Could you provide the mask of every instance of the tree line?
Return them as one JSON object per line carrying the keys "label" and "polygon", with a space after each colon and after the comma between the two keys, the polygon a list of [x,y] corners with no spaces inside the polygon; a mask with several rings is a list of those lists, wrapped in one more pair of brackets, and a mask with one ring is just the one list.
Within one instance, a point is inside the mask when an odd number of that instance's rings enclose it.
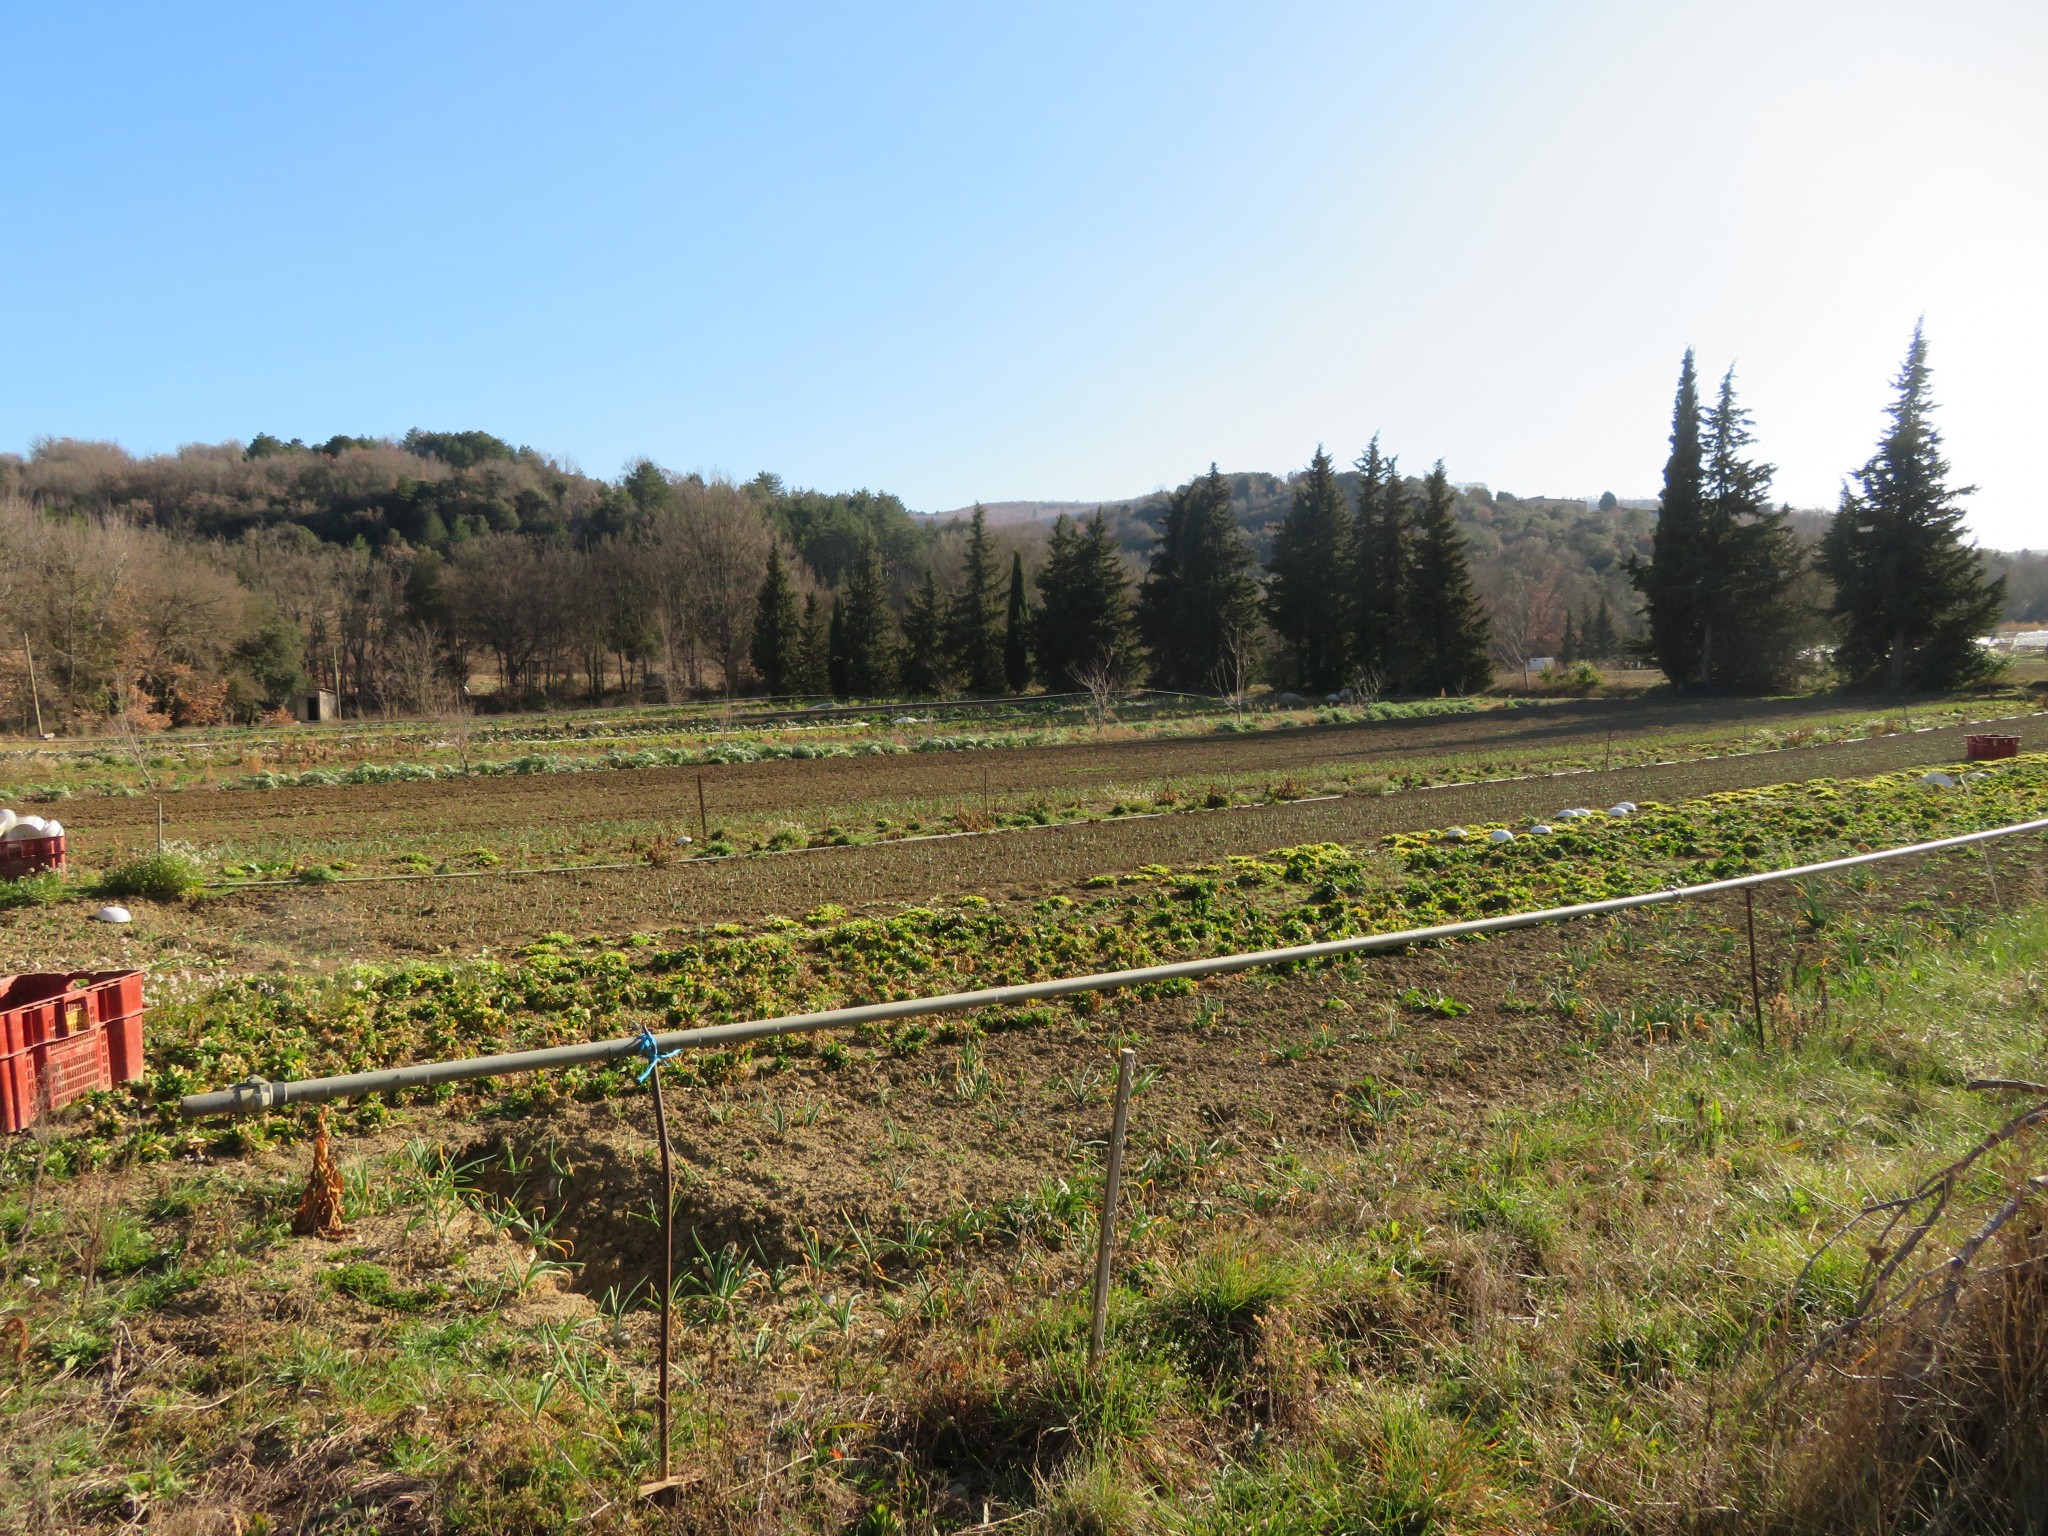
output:
{"label": "tree line", "polygon": [[757,600],[751,661],[769,693],[902,694],[924,697],[1018,693],[1035,682],[1056,691],[1103,693],[1145,681],[1160,688],[1240,695],[1261,677],[1316,692],[1463,694],[1491,681],[1488,619],[1474,587],[1442,463],[1416,489],[1374,441],[1362,460],[1356,495],[1345,492],[1329,456],[1319,449],[1298,481],[1263,568],[1233,511],[1230,489],[1216,467],[1172,493],[1163,510],[1148,561],[1134,571],[1105,512],[1054,520],[1036,576],[1027,579],[1022,551],[1013,551],[1005,580],[982,508],[969,518],[959,578],[944,590],[929,566],[896,617],[887,601],[878,550],[864,543],[829,599],[814,592],[799,606],[788,565],[772,553]]}
{"label": "tree line", "polygon": [[1811,550],[1792,529],[1789,508],[1772,506],[1768,492],[1776,469],[1755,456],[1751,416],[1737,401],[1732,367],[1723,376],[1711,404],[1703,403],[1693,352],[1682,359],[1658,518],[1649,556],[1631,566],[1648,628],[1642,651],[1681,690],[1764,692],[1793,686],[1825,648],[1836,674],[1852,688],[1939,691],[1979,682],[1997,669],[1997,658],[1978,642],[1997,622],[2005,601],[2005,577],[1989,575],[1979,552],[1964,541],[1962,501],[1974,488],[1953,486],[1936,427],[1925,333],[1916,325],[1887,413],[1889,426],[1870,459],[1847,478],[1837,512]]}
{"label": "tree line", "polygon": [[[1203,474],[1167,493],[1042,526],[919,519],[888,493],[793,490],[771,474],[736,484],[670,473],[642,459],[611,483],[483,432],[410,432],[401,440],[337,437],[314,445],[267,436],[136,460],[112,445],[42,440],[26,458],[0,454],[0,607],[20,633],[0,635],[0,719],[22,728],[125,718],[147,727],[256,720],[313,686],[336,690],[349,714],[406,713],[724,692],[847,697],[993,695],[1029,689],[1108,691],[1135,684],[1238,696],[1258,680],[1308,693],[1437,695],[1470,692],[1530,657],[1648,660],[1684,690],[1776,690],[1811,675],[1823,654],[1855,686],[1941,689],[1979,679],[1994,662],[1975,640],[1997,619],[2006,585],[1962,539],[1960,502],[1935,427],[1924,336],[1916,329],[1883,439],[1829,519],[1776,506],[1731,369],[1705,401],[1692,354],[1683,359],[1658,515],[1604,496],[1599,507],[1453,485],[1440,461],[1418,480],[1373,440],[1347,472],[1320,449],[1296,476]],[[2040,608],[2041,561],[1998,556],[2028,613]],[[491,680],[476,702],[466,692],[480,665]]]}

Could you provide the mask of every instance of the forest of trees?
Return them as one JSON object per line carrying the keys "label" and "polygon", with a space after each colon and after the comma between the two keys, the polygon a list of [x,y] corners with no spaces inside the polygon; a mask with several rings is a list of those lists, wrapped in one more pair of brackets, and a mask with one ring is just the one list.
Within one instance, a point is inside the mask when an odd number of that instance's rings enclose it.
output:
{"label": "forest of trees", "polygon": [[1691,352],[1683,360],[1659,507],[1524,497],[1451,482],[1441,461],[1418,480],[1373,440],[1349,470],[1321,450],[1294,476],[1203,474],[1172,491],[1042,525],[920,518],[887,493],[793,490],[768,473],[740,485],[669,473],[643,459],[609,482],[480,431],[206,445],[138,459],[109,444],[45,439],[26,456],[0,455],[0,607],[20,633],[0,636],[0,723],[68,730],[122,717],[144,729],[261,718],[314,685],[338,691],[348,714],[414,713],[753,691],[785,696],[994,695],[1040,686],[1102,693],[1139,684],[1237,696],[1259,680],[1311,694],[1430,695],[1470,692],[1530,658],[1651,661],[1681,690],[1754,691],[1791,687],[1824,669],[1861,687],[1935,689],[1970,683],[1995,663],[1975,641],[2000,617],[2048,620],[2048,556],[1971,550],[1935,428],[1925,341],[1916,330],[1884,438],[1831,517],[1776,506],[1731,369],[1705,400]]}

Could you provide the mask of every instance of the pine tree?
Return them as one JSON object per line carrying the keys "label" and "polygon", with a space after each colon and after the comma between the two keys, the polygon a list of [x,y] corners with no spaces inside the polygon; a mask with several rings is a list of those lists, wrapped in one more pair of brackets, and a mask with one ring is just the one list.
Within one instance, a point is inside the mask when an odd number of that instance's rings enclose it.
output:
{"label": "pine tree", "polygon": [[797,652],[798,666],[790,686],[794,692],[807,696],[827,695],[833,692],[831,677],[831,645],[828,623],[817,592],[806,594]]}
{"label": "pine tree", "polygon": [[885,579],[877,547],[871,539],[863,539],[847,572],[834,616],[840,622],[844,696],[868,698],[888,695],[896,684],[896,661],[893,618],[887,603]]}
{"label": "pine tree", "polygon": [[954,666],[967,694],[993,696],[1005,691],[1002,637],[998,629],[998,615],[1002,600],[984,509],[978,504],[974,507],[965,557],[962,586],[954,596],[946,620],[946,638]]}
{"label": "pine tree", "polygon": [[933,572],[928,567],[921,583],[907,603],[902,623],[903,639],[901,679],[903,693],[913,697],[943,697],[952,690],[952,661],[947,644],[947,614]]}
{"label": "pine tree", "polygon": [[1235,673],[1255,638],[1260,617],[1255,555],[1235,517],[1229,486],[1213,463],[1209,472],[1175,491],[1170,499],[1146,580],[1138,595],[1139,622],[1152,654],[1151,680],[1159,687],[1193,690],[1236,686]]}
{"label": "pine tree", "polygon": [[1644,598],[1650,652],[1673,685],[1682,691],[1697,676],[1703,627],[1699,612],[1703,580],[1703,472],[1700,406],[1694,355],[1689,347],[1684,354],[1674,406],[1671,438],[1650,561],[1630,561],[1630,574]]}
{"label": "pine tree", "polygon": [[1046,563],[1038,578],[1040,597],[1035,616],[1035,647],[1041,677],[1057,692],[1084,688],[1091,673],[1127,679],[1136,666],[1137,646],[1129,587],[1120,552],[1103,513],[1099,510],[1077,528],[1064,514],[1054,523]]}
{"label": "pine tree", "polygon": [[749,657],[769,696],[780,696],[791,689],[799,661],[800,625],[794,588],[782,561],[779,543],[770,544],[765,578],[759,594]]}
{"label": "pine tree", "polygon": [[1701,639],[1697,681],[1713,688],[1758,692],[1786,685],[1794,673],[1807,619],[1799,596],[1803,561],[1786,512],[1770,506],[1767,494],[1775,467],[1745,457],[1754,440],[1748,415],[1735,400],[1732,366],[1723,377],[1716,402],[1706,416],[1703,448],[1701,563],[1702,574]]}
{"label": "pine tree", "polygon": [[1005,682],[1010,694],[1021,694],[1029,687],[1032,674],[1030,644],[1031,616],[1021,551],[1014,551],[1006,615],[1003,656]]}
{"label": "pine tree", "polygon": [[1409,590],[1414,560],[1414,519],[1411,499],[1399,476],[1396,458],[1381,455],[1377,434],[1356,464],[1360,473],[1353,566],[1354,635],[1353,660],[1360,674],[1384,694],[1404,691],[1408,648],[1404,616],[1410,604]]}
{"label": "pine tree", "polygon": [[1581,646],[1573,614],[1567,609],[1564,628],[1558,651],[1558,661],[1567,666],[1581,659]]}
{"label": "pine tree", "polygon": [[1479,692],[1491,683],[1490,625],[1472,582],[1464,542],[1454,517],[1454,497],[1441,459],[1426,478],[1418,517],[1409,624],[1416,651],[1412,691],[1461,695]]}
{"label": "pine tree", "polygon": [[1268,567],[1267,614],[1287,649],[1291,674],[1298,683],[1317,692],[1341,687],[1351,661],[1353,628],[1350,598],[1354,530],[1351,511],[1328,454],[1320,446],[1295,489],[1292,504],[1275,535]]}
{"label": "pine tree", "polygon": [[1948,486],[1949,468],[1931,417],[1933,409],[1925,335],[1917,323],[1905,362],[1894,383],[1898,396],[1887,412],[1892,424],[1871,460],[1854,475],[1859,490],[1844,490],[1841,508],[1821,543],[1818,563],[1835,588],[1832,610],[1841,633],[1835,663],[1853,685],[1941,691],[1987,676],[1996,662],[1975,640],[1992,626],[2003,605],[2004,578],[1986,581],[1978,551],[1963,543],[1961,500],[1976,488]]}

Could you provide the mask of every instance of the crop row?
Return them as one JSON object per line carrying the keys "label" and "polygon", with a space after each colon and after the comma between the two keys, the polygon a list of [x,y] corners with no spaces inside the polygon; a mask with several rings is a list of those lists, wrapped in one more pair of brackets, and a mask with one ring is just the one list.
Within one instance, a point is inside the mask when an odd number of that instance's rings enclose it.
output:
{"label": "crop row", "polygon": [[[171,1108],[180,1095],[257,1075],[281,1080],[630,1033],[639,1026],[683,1027],[1313,941],[1447,919],[1633,893],[2018,821],[2048,813],[2048,755],[2031,755],[1956,789],[1928,789],[1914,773],[1733,792],[1579,821],[1545,837],[1526,833],[1502,844],[1402,832],[1363,849],[1322,843],[1177,870],[1156,864],[1005,908],[971,896],[948,908],[912,907],[885,918],[855,917],[828,905],[803,916],[608,942],[556,934],[501,959],[357,967],[321,981],[247,976],[184,989],[152,1009],[151,1074],[129,1103],[106,1102],[99,1134],[127,1134],[133,1156],[173,1150]],[[557,1094],[606,1095],[632,1082],[625,1068],[602,1066],[484,1089],[509,1105]],[[845,1043],[784,1040],[752,1066],[768,1071],[815,1050],[828,1066],[845,1058]],[[912,1051],[931,1037],[931,1027],[914,1022],[862,1036],[867,1047]],[[699,1054],[686,1069],[707,1081],[748,1067],[749,1052]],[[1049,1023],[1055,1010],[1038,1008],[950,1025],[953,1030]],[[1062,1006],[1084,1016],[1102,1004],[1085,996]]]}
{"label": "crop row", "polygon": [[[917,734],[910,728],[935,722],[912,716],[877,716],[770,732],[716,733],[720,738],[700,746],[662,745],[584,753],[529,751],[511,757],[487,758],[456,754],[447,740],[424,744],[443,761],[387,760],[286,770],[270,767],[213,781],[215,788],[268,790],[704,766],[1052,746],[1094,737],[1095,732],[1042,724],[995,730]],[[1156,738],[1213,733],[1245,733],[1315,724],[1362,723],[1478,713],[1482,705],[1472,699],[1444,699],[1241,715],[1209,712],[1189,717],[1142,722],[1130,728]],[[86,794],[120,796],[140,793],[141,774],[130,772],[119,777],[16,784],[4,792],[17,801],[42,802]],[[847,733],[875,730],[892,731],[889,739],[853,743],[814,739],[826,732]],[[90,754],[93,766],[129,768],[119,755],[103,751]],[[1522,702],[1511,700],[1490,708],[1519,708]],[[150,766],[171,767],[171,759],[157,759]]]}

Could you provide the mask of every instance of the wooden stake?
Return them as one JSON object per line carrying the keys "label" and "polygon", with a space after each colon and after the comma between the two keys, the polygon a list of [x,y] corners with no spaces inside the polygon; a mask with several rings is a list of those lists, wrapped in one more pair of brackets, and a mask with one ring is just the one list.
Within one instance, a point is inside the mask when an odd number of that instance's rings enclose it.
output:
{"label": "wooden stake", "polygon": [[155,801],[156,823],[156,834],[157,852],[160,857],[165,852],[165,835],[163,803],[160,796]]}
{"label": "wooden stake", "polygon": [[2002,908],[2003,904],[1999,888],[1996,871],[1989,842],[1979,844],[1987,872],[1994,907]]}
{"label": "wooden stake", "polygon": [[696,791],[700,822],[700,840],[708,842],[708,825],[703,778],[701,772],[696,775]]}
{"label": "wooden stake", "polygon": [[1127,1047],[1119,1052],[1119,1074],[1106,1170],[1093,1297],[1088,1364],[1092,1370],[1099,1362],[1105,1342],[1107,1299],[1113,1260],[1116,1220],[1129,1103],[1135,1060],[1135,1051]]}
{"label": "wooden stake", "polygon": [[1766,1035],[1761,1000],[1754,918],[1753,887],[1744,887],[1745,911],[1748,942],[1749,975],[1755,1023],[1760,1048],[1767,1048],[1768,1040]]}
{"label": "wooden stake", "polygon": [[29,637],[24,630],[22,638],[34,710],[36,734],[39,740],[44,736],[43,720],[40,709],[39,687],[38,687]]}
{"label": "wooden stake", "polygon": [[666,1123],[660,1061],[656,1059],[651,1074],[656,1125],[661,1157],[663,1229],[663,1284],[661,1298],[658,1376],[658,1424],[659,1452],[657,1480],[640,1486],[640,1496],[647,1499],[675,1487],[678,1480],[671,1476],[670,1371],[673,1306],[674,1213],[672,1155]]}

